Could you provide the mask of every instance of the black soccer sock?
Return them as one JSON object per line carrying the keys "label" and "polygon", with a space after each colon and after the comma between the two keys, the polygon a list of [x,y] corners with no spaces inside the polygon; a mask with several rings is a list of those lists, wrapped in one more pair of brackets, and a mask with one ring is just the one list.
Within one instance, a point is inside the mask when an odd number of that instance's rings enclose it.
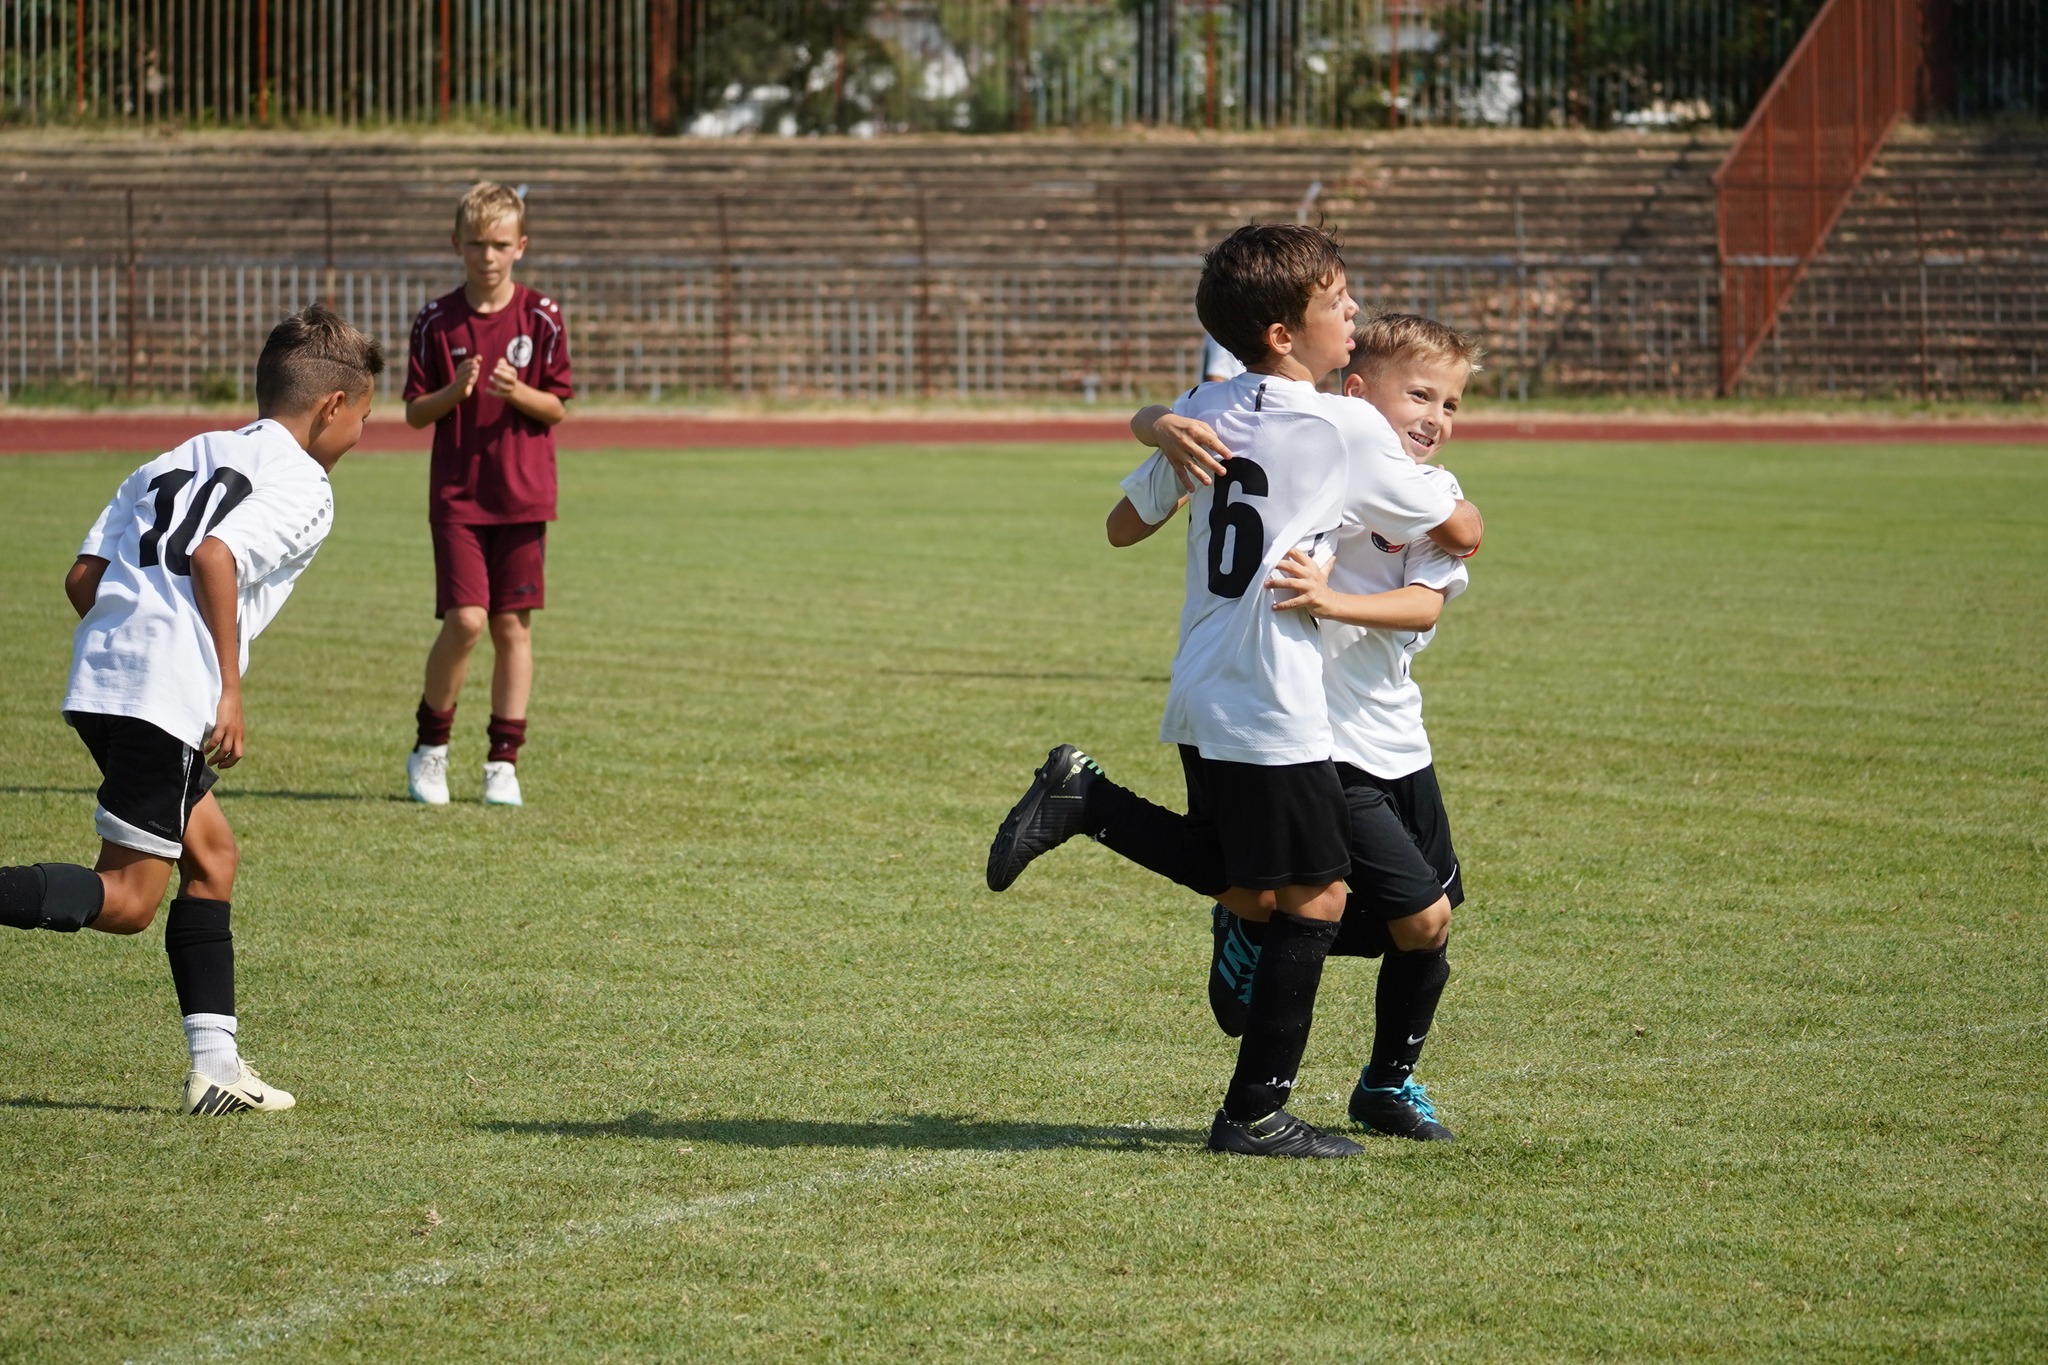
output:
{"label": "black soccer sock", "polygon": [[1187,816],[1156,805],[1100,775],[1091,782],[1084,795],[1083,814],[1086,832],[1101,844],[1138,865],[1212,899],[1229,886],[1220,851],[1213,841],[1196,837]]}
{"label": "black soccer sock", "polygon": [[1347,912],[1341,921],[1339,934],[1330,951],[1330,956],[1345,956],[1369,958],[1378,957],[1394,951],[1390,933],[1386,921],[1371,912],[1369,908],[1362,908],[1359,913]]}
{"label": "black soccer sock", "polygon": [[1295,1080],[1308,1039],[1325,958],[1337,932],[1337,924],[1277,913],[1268,921],[1237,1063],[1223,1106],[1226,1116],[1240,1123],[1258,1119],[1284,1107]]}
{"label": "black soccer sock", "polygon": [[1446,945],[1424,950],[1386,952],[1378,979],[1375,1007],[1376,1027],[1370,1061],[1360,1081],[1369,1088],[1397,1088],[1404,1084],[1415,1069],[1450,974]]}
{"label": "black soccer sock", "polygon": [[95,922],[104,905],[104,885],[98,873],[88,868],[67,864],[46,863],[0,868],[0,923],[23,929],[45,928],[56,932],[75,932]]}
{"label": "black soccer sock", "polygon": [[180,896],[170,901],[164,943],[182,1015],[207,1014],[229,1016],[235,1015],[234,957],[230,918],[230,901]]}

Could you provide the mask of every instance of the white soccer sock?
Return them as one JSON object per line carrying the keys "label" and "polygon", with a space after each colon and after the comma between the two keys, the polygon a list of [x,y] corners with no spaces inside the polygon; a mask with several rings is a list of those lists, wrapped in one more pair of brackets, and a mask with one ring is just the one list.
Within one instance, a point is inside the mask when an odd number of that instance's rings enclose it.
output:
{"label": "white soccer sock", "polygon": [[207,1013],[196,1013],[182,1017],[191,1055],[191,1069],[212,1080],[231,1084],[240,1078],[242,1068],[236,1045],[237,1020],[235,1016]]}

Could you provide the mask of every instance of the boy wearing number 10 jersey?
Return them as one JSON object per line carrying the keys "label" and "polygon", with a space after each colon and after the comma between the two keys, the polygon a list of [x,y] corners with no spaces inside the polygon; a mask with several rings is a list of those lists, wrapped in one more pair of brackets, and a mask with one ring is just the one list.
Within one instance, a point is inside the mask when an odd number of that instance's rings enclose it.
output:
{"label": "boy wearing number 10 jersey", "polygon": [[181,1105],[189,1113],[214,1115],[291,1108],[294,1096],[262,1081],[238,1053],[230,898],[240,855],[211,787],[245,752],[241,686],[251,640],[276,616],[333,525],[329,471],[360,437],[383,358],[378,343],[316,304],[272,330],[257,367],[258,421],[239,430],[205,433],[142,466],[124,481],[90,530],[64,585],[80,618],[63,712],[102,773],[94,824],[103,844],[94,869],[61,862],[0,867],[0,922],[17,928],[137,934],[151,925],[175,864],[181,881],[167,918],[164,942],[192,1057]]}
{"label": "boy wearing number 10 jersey", "polygon": [[[1322,968],[1346,903],[1342,880],[1350,871],[1347,809],[1334,765],[1317,627],[1300,613],[1276,613],[1264,586],[1288,552],[1323,553],[1349,516],[1401,541],[1427,534],[1471,535],[1472,528],[1446,526],[1471,510],[1423,476],[1371,409],[1317,392],[1314,381],[1346,361],[1355,313],[1335,241],[1317,228],[1255,224],[1234,233],[1206,257],[1196,305],[1205,328],[1247,364],[1247,374],[1193,389],[1175,408],[1210,425],[1237,455],[1216,483],[1191,489],[1185,605],[1160,739],[1180,745],[1192,827],[1220,850],[1229,885],[1218,898],[1236,914],[1270,920],[1235,1071],[1209,1135],[1211,1149],[1253,1155],[1342,1157],[1362,1150],[1350,1140],[1321,1132],[1284,1109],[1306,1045]],[[1041,849],[1099,821],[1087,798],[1099,769],[1071,746],[1059,746],[1005,821],[990,851],[988,884],[1001,891]],[[1148,529],[1172,513],[1182,488],[1166,459],[1156,456],[1124,482],[1129,495],[1111,515],[1112,540],[1121,521]]]}

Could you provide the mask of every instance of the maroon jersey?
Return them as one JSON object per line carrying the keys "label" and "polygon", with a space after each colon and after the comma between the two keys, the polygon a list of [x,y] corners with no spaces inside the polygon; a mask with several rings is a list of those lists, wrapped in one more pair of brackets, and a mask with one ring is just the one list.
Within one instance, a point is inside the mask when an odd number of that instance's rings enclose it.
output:
{"label": "maroon jersey", "polygon": [[564,319],[556,302],[532,289],[515,283],[512,301],[497,313],[481,314],[470,307],[461,288],[426,304],[412,326],[405,402],[446,387],[460,364],[471,355],[482,356],[482,372],[474,392],[436,423],[430,473],[430,522],[452,524],[504,524],[549,521],[556,517],[556,455],[551,429],[487,392],[488,380],[499,358],[508,359],[526,385],[566,400],[574,396]]}

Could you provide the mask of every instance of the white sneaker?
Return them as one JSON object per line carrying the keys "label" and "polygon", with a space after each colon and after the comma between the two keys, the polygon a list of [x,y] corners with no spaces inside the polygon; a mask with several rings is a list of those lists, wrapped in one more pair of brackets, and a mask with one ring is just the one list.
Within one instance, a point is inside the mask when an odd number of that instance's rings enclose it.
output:
{"label": "white sneaker", "polygon": [[406,766],[409,795],[414,802],[432,805],[447,805],[450,799],[447,781],[447,763],[448,745],[419,746],[409,753]]}
{"label": "white sneaker", "polygon": [[486,762],[483,769],[483,802],[488,805],[494,805],[518,807],[524,805],[514,763],[507,762]]}
{"label": "white sneaker", "polygon": [[290,1093],[262,1082],[254,1068],[244,1060],[239,1079],[232,1083],[219,1082],[196,1071],[189,1072],[185,1078],[183,1095],[185,1112],[194,1115],[224,1115],[252,1111],[282,1111],[294,1107],[296,1098]]}

